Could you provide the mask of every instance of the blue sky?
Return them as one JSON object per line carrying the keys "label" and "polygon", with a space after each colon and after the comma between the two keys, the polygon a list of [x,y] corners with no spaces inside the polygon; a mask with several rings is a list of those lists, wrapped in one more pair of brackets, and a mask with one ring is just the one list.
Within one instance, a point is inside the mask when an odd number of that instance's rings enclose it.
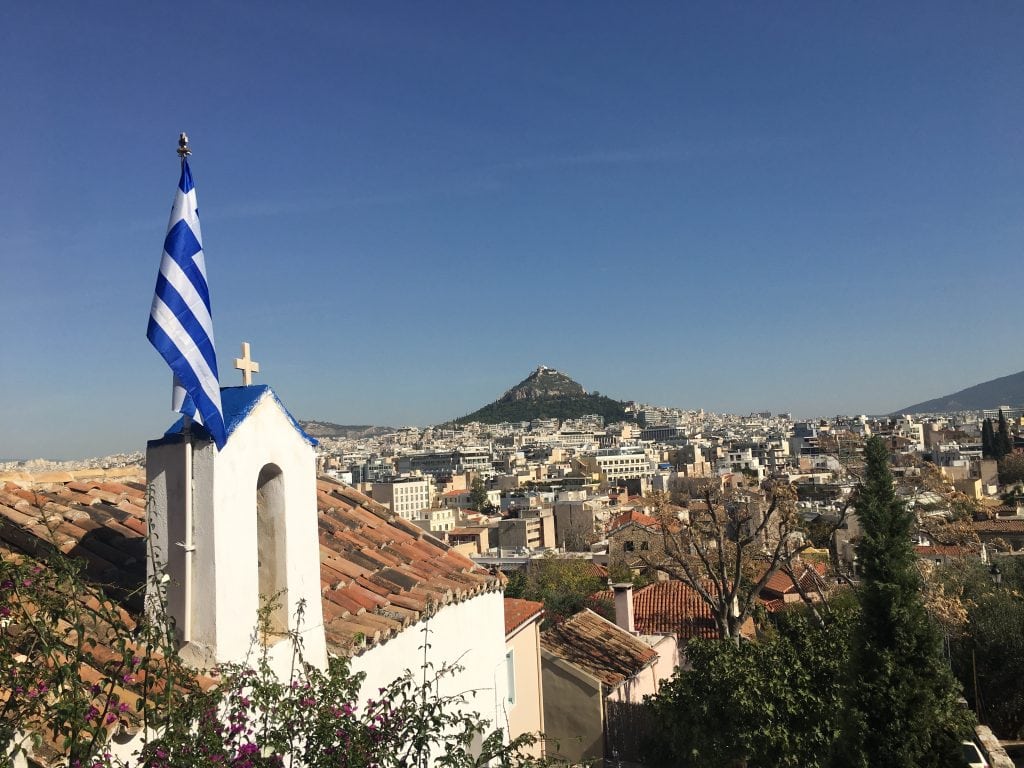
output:
{"label": "blue sky", "polygon": [[169,373],[144,336],[177,171],[177,132],[190,133],[223,384],[236,383],[232,361],[244,339],[293,414],[343,423],[426,424],[470,412],[545,363],[612,397],[718,411],[787,410],[803,416],[886,411],[1024,368],[1015,302],[1024,271],[1024,4],[984,3],[189,3],[18,4],[7,9],[0,34],[5,110],[0,136],[8,182],[0,190],[3,354],[0,358],[0,457],[75,457],[138,449],[172,422]]}

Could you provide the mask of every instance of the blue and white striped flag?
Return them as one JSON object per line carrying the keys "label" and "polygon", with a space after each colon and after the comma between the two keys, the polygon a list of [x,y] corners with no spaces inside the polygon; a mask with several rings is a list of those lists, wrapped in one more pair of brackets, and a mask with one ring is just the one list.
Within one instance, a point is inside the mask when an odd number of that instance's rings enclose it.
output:
{"label": "blue and white striped flag", "polygon": [[209,295],[194,186],[187,161],[183,157],[181,177],[173,204],[149,321],[147,336],[173,371],[174,385],[172,408],[206,427],[220,450],[226,441],[220,392]]}

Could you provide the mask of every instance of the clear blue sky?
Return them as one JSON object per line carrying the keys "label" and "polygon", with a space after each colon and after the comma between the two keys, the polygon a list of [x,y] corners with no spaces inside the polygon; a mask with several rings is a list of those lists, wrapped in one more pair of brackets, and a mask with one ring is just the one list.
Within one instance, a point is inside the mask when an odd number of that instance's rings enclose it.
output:
{"label": "clear blue sky", "polygon": [[0,190],[3,353],[0,357],[0,457],[78,457],[141,448],[170,424],[170,374],[144,336],[177,169],[177,132],[190,133],[223,384],[237,382],[231,363],[244,339],[293,414],[343,423],[425,424],[464,414],[491,400],[543,362],[612,397],[717,411],[789,410],[803,416],[886,411],[1024,368],[1018,305],[1024,267],[1024,4],[1007,0],[978,3],[280,3],[17,3],[5,9],[0,38],[4,110],[0,139],[7,181]]}

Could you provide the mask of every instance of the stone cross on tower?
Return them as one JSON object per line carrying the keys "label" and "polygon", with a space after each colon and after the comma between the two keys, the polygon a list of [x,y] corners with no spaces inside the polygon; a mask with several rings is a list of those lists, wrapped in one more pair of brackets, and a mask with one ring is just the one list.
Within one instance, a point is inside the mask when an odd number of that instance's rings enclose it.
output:
{"label": "stone cross on tower", "polygon": [[252,373],[260,373],[260,367],[258,362],[252,360],[250,356],[250,344],[246,342],[241,343],[242,357],[234,359],[234,367],[242,372],[243,385],[248,386],[252,384]]}

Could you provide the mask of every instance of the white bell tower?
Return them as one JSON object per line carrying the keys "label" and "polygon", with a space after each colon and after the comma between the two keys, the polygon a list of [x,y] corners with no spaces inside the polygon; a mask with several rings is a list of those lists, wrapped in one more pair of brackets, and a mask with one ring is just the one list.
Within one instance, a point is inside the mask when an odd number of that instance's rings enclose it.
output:
{"label": "white bell tower", "polygon": [[[314,440],[304,433],[269,386],[255,385],[221,389],[228,439],[219,452],[201,427],[176,424],[163,438],[147,443],[147,482],[150,489],[149,528],[153,546],[148,566],[150,599],[156,583],[162,580],[169,614],[174,620],[183,659],[200,668],[223,662],[242,662],[254,656],[263,641],[269,647],[273,666],[281,674],[288,672],[294,645],[286,639],[302,607],[300,630],[305,660],[326,667],[326,648],[322,618]],[[257,632],[260,609],[266,609],[265,633]]]}

